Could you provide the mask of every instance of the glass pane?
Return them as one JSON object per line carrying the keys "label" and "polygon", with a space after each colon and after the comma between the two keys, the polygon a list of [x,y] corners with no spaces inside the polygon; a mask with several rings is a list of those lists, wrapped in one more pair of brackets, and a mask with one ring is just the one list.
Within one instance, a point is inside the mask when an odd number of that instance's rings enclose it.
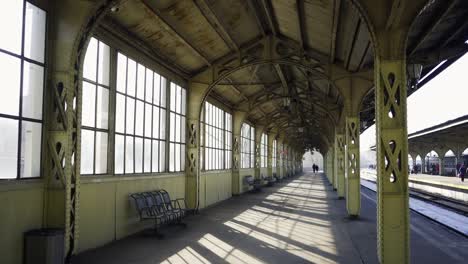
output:
{"label": "glass pane", "polygon": [[29,63],[25,61],[23,69],[23,111],[22,113],[24,117],[27,117],[41,120],[42,118],[43,90],[44,82],[44,68],[40,66],[33,64]]}
{"label": "glass pane", "polygon": [[96,81],[97,63],[97,57],[98,43],[97,39],[93,38],[91,38],[86,51],[83,67],[83,77],[90,80],[95,81]]}
{"label": "glass pane", "polygon": [[153,140],[153,145],[152,154],[153,152],[152,159],[152,171],[154,172],[158,172],[162,171],[158,168],[160,168],[160,164],[159,141],[155,140]]}
{"label": "glass pane", "polygon": [[138,137],[136,137],[135,140],[135,173],[142,173],[143,171],[143,139]]}
{"label": "glass pane", "polygon": [[108,134],[105,132],[96,132],[96,147],[95,174],[100,174],[107,173],[107,168],[108,138]]}
{"label": "glass pane", "polygon": [[145,131],[144,136],[147,137],[151,137],[152,129],[152,107],[150,104],[146,103],[145,104],[145,119],[144,123]]}
{"label": "glass pane", "polygon": [[83,82],[82,101],[82,125],[85,126],[91,127],[95,127],[95,116],[96,90],[96,86],[92,84],[85,81]]}
{"label": "glass pane", "polygon": [[161,82],[160,103],[161,107],[166,107],[166,94],[167,79],[161,76]]}
{"label": "glass pane", "polygon": [[180,115],[175,115],[176,118],[175,123],[175,140],[176,142],[180,142],[181,138],[180,140],[181,130],[181,124]]}
{"label": "glass pane", "polygon": [[151,155],[152,151],[151,146],[151,140],[149,139],[145,139],[144,142],[144,172],[151,172]]}
{"label": "glass pane", "polygon": [[115,135],[115,163],[114,165],[116,174],[120,174],[123,173],[124,161],[124,136],[120,135]]}
{"label": "glass pane", "polygon": [[183,89],[181,91],[182,94],[181,99],[181,106],[182,106],[181,110],[181,114],[184,115],[186,114],[186,91],[187,90]]}
{"label": "glass pane", "polygon": [[143,65],[139,64],[138,63],[137,70],[137,98],[144,100],[145,86],[145,68]]}
{"label": "glass pane", "polygon": [[170,140],[171,142],[175,141],[175,114],[171,112],[170,115]]}
{"label": "glass pane", "polygon": [[169,156],[170,154],[169,161],[169,171],[172,172],[175,170],[175,162],[174,155],[175,151],[174,146],[175,144],[174,143],[170,143]]}
{"label": "glass pane", "polygon": [[124,55],[120,53],[118,53],[117,66],[117,91],[124,93],[126,92],[126,78],[127,72],[126,74],[127,62],[127,57]]}
{"label": "glass pane", "polygon": [[153,138],[159,138],[159,125],[160,117],[159,108],[154,106],[153,109]]}
{"label": "glass pane", "polygon": [[154,86],[153,103],[156,105],[160,106],[161,104],[161,90],[160,92],[161,86],[161,77],[159,74],[155,73],[154,74]]}
{"label": "glass pane", "polygon": [[109,86],[110,63],[110,47],[107,45],[101,42],[99,42],[99,46],[98,75],[98,83],[106,86]]}
{"label": "glass pane", "polygon": [[143,120],[144,114],[144,103],[141,101],[137,100],[136,105],[136,109],[135,134],[141,136],[143,136],[143,132],[144,118]]}
{"label": "glass pane", "polygon": [[96,120],[97,128],[106,129],[108,128],[108,122],[109,100],[109,90],[106,88],[99,86],[96,88],[98,89],[97,104]]}
{"label": "glass pane", "polygon": [[25,34],[25,38],[24,55],[29,58],[44,63],[45,45],[46,18],[46,13],[42,10],[27,2],[26,1]]}
{"label": "glass pane", "polygon": [[124,133],[125,131],[125,96],[121,95],[122,94],[117,94],[116,99],[116,132]]}
{"label": "glass pane", "polygon": [[125,151],[125,173],[133,173],[134,171],[134,138],[130,136],[126,136]]}
{"label": "glass pane", "polygon": [[180,152],[180,146],[179,144],[175,144],[175,171],[180,171],[181,169]]}
{"label": "glass pane", "polygon": [[152,103],[153,97],[153,71],[146,69],[146,84],[145,97],[145,101],[151,103]]}
{"label": "glass pane", "polygon": [[[16,58],[6,54],[0,52],[0,69],[2,69],[2,76],[0,88],[0,113],[13,115],[18,116],[19,112],[20,81],[20,60]],[[0,43],[6,37],[2,37]],[[3,8],[0,8],[1,12],[3,11]]]}
{"label": "glass pane", "polygon": [[176,88],[176,111],[177,113],[181,113],[181,87],[177,85]]}
{"label": "glass pane", "polygon": [[0,131],[2,131],[2,135],[0,138],[0,167],[1,165],[0,179],[15,179],[17,176],[17,167],[18,135],[18,121],[12,119],[0,118]]}
{"label": "glass pane", "polygon": [[166,127],[166,110],[162,109],[160,109],[160,123],[159,127],[160,131],[160,139],[165,139]]}
{"label": "glass pane", "polygon": [[2,1],[2,8],[0,8],[0,16],[1,20],[0,27],[0,32],[2,33],[2,37],[0,39],[0,48],[6,50],[10,51],[19,55],[21,51],[22,25],[23,11],[23,0],[11,0],[7,1]]}
{"label": "glass pane", "polygon": [[166,171],[166,166],[165,168],[166,160],[166,150],[165,152],[166,142],[164,141],[160,141],[159,156],[159,171],[162,172]]}
{"label": "glass pane", "polygon": [[176,86],[175,84],[171,82],[170,85],[170,109],[171,111],[175,111],[176,92]]}
{"label": "glass pane", "polygon": [[126,134],[134,134],[134,122],[135,104],[135,100],[131,98],[127,97],[127,103],[126,126]]}
{"label": "glass pane", "polygon": [[93,174],[94,151],[94,131],[83,129],[82,128],[81,135],[81,166],[80,168],[81,174]]}
{"label": "glass pane", "polygon": [[131,96],[135,96],[136,75],[136,62],[133,60],[129,58],[127,68],[128,66],[127,73],[127,91],[126,93]]}
{"label": "glass pane", "polygon": [[41,157],[41,147],[42,125],[41,123],[27,122],[22,122],[22,133],[21,138],[22,142],[21,149],[20,172],[20,178],[40,177],[41,175],[40,171]]}

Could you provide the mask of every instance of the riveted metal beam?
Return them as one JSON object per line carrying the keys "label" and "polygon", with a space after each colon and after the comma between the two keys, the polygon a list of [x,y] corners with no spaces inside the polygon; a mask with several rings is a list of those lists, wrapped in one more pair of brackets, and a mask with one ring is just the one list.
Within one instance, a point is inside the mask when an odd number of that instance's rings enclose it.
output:
{"label": "riveted metal beam", "polygon": [[238,45],[235,42],[216,15],[213,11],[211,5],[205,0],[195,0],[194,2],[205,18],[206,20],[211,26],[225,42],[231,49],[238,51],[239,49]]}
{"label": "riveted metal beam", "polygon": [[176,38],[186,46],[194,53],[204,61],[207,66],[211,66],[212,64],[203,53],[203,52],[198,49],[198,48],[194,46],[186,39],[174,28],[164,19],[160,11],[156,8],[154,8],[144,1],[142,1],[143,5],[156,16],[154,17],[161,22],[161,24],[165,26],[167,31],[172,33],[175,38]]}

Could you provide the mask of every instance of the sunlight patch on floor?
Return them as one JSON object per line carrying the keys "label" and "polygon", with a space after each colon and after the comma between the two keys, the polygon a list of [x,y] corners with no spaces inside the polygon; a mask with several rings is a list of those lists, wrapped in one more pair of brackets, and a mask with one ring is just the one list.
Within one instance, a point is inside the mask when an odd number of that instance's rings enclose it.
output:
{"label": "sunlight patch on floor", "polygon": [[263,262],[252,256],[240,250],[235,248],[221,240],[211,234],[206,234],[197,242],[212,252],[219,257],[230,263],[239,263],[252,264],[263,263]]}
{"label": "sunlight patch on floor", "polygon": [[181,263],[194,264],[207,264],[212,263],[206,259],[190,247],[185,247],[185,248],[181,250],[167,259],[161,262],[163,264]]}

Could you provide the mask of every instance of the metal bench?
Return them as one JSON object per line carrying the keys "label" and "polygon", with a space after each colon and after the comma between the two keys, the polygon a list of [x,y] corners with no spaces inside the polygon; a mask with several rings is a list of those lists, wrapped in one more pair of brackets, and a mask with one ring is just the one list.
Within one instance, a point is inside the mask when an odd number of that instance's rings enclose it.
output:
{"label": "metal bench", "polygon": [[248,191],[258,191],[260,190],[262,185],[260,181],[260,179],[256,179],[252,176],[250,175],[248,175],[244,177],[243,181],[244,185],[248,186]]}
{"label": "metal bench", "polygon": [[264,178],[267,183],[267,186],[271,187],[271,185],[272,187],[277,180],[276,177],[271,176],[267,176],[269,177]]}
{"label": "metal bench", "polygon": [[[185,200],[180,198],[180,199],[175,200],[174,205],[167,191],[163,190],[156,190],[154,191],[144,192],[131,194],[130,196],[135,202],[136,209],[139,213],[140,221],[143,221],[151,219],[155,221],[154,231],[157,237],[161,238],[164,236],[159,232],[160,226],[167,224],[176,224],[185,226],[185,224],[181,222],[182,218],[186,215],[185,210],[186,212]],[[180,206],[183,201],[184,207]]]}

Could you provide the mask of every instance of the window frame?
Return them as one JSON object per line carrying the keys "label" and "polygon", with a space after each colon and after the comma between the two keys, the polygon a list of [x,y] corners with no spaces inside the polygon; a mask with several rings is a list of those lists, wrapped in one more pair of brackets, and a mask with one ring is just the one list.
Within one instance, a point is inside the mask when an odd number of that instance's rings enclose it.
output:
{"label": "window frame", "polygon": [[[241,127],[241,146],[240,150],[241,158],[241,168],[244,169],[248,169],[255,168],[255,127],[245,122],[244,122]],[[244,164],[244,158],[246,154],[248,157],[248,161],[249,161],[248,165]],[[244,126],[248,126],[248,131],[248,135],[244,135]],[[244,142],[248,142],[248,150],[247,152],[244,148]]]}
{"label": "window frame", "polygon": [[263,132],[261,136],[260,147],[260,168],[267,168],[268,158],[268,134],[264,133]]}
{"label": "window frame", "polygon": [[[201,142],[203,160],[202,165],[202,171],[232,170],[232,114],[212,102],[206,101],[203,105],[202,116],[200,121],[202,134],[203,134]],[[207,156],[211,156],[207,152],[217,153],[216,152],[222,153],[222,157],[219,158],[219,164],[212,163],[207,169]],[[208,136],[209,130],[215,131],[221,141],[216,146],[216,136]],[[211,120],[207,120],[207,116],[211,116]],[[227,122],[229,118],[230,122]]]}
{"label": "window frame", "polygon": [[[46,82],[48,71],[48,50],[49,12],[37,4],[26,0],[22,0],[22,20],[21,33],[20,54],[0,48],[0,53],[20,60],[19,81],[19,96],[18,115],[4,114],[0,112],[0,118],[17,121],[18,136],[17,141],[16,176],[11,178],[0,178],[0,182],[13,181],[24,181],[42,179],[44,171],[44,165],[43,163],[45,143],[45,136],[46,128],[44,120],[46,109],[45,105],[46,93]],[[23,116],[24,72],[24,68],[25,62],[39,66],[43,68],[42,83],[42,110],[41,119],[30,118]],[[39,175],[30,177],[21,177],[21,169],[22,129],[24,121],[42,125],[41,128],[39,163]],[[37,61],[33,59],[26,57],[25,52],[25,44],[26,32],[25,34],[26,9],[27,3],[44,12],[45,16],[44,27],[44,62]]]}
{"label": "window frame", "polygon": [[[168,111],[166,111],[168,120],[169,129],[165,128],[168,133],[166,140],[168,147],[166,155],[167,157],[168,163],[166,171],[170,173],[179,173],[185,171],[185,158],[187,150],[186,144],[186,140],[187,106],[187,89],[181,86],[170,79],[169,84],[169,90],[166,92],[169,103],[168,105]],[[180,118],[180,122],[179,126],[180,130],[179,135],[180,140],[178,142],[175,134],[171,133],[173,127],[171,120],[172,114],[174,117],[174,121]],[[177,101],[179,98],[176,93],[174,99],[174,107],[172,107],[172,85],[174,85],[174,89],[177,93],[180,88],[180,113],[177,109],[178,102]],[[177,164],[177,158],[176,160],[177,152],[175,146],[178,145],[180,158],[179,163],[181,164]],[[172,155],[171,154],[171,147],[174,146],[174,164],[172,166],[171,162]],[[170,141],[173,134],[174,140]],[[174,126],[177,127],[177,123],[174,122]],[[173,171],[170,167],[173,166]],[[180,166],[179,170],[176,169]]]}

